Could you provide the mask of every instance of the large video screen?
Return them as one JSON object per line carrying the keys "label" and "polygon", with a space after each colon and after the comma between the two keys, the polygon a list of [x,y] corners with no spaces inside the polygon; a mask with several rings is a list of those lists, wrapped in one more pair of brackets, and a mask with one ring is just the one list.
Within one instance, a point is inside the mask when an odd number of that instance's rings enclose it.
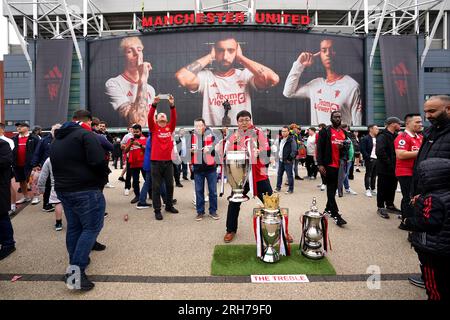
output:
{"label": "large video screen", "polygon": [[[89,106],[94,116],[106,121],[109,127],[123,127],[135,122],[147,127],[147,114],[156,95],[173,94],[178,114],[177,126],[192,126],[194,119],[202,117],[210,127],[236,126],[236,114],[244,109],[251,112],[254,124],[267,126],[295,123],[305,125],[329,124],[331,111],[338,110],[342,112],[342,122],[354,126],[365,125],[363,39],[352,37],[273,31],[184,31],[91,41],[89,47]],[[161,99],[158,112],[169,112],[169,104],[167,99]]]}

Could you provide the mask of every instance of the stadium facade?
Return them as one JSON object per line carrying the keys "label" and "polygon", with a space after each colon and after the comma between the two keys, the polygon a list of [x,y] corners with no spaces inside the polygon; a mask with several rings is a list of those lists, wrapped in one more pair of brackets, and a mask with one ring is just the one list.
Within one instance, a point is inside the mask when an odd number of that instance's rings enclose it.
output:
{"label": "stadium facade", "polygon": [[[282,0],[278,1],[264,0],[236,1],[226,0],[184,0],[120,1],[82,0],[78,1],[54,0],[3,0],[3,12],[10,22],[9,26],[20,38],[21,45],[9,45],[9,53],[5,55],[2,72],[4,87],[2,98],[1,120],[5,122],[9,131],[15,130],[14,123],[25,121],[32,125],[39,125],[36,107],[40,94],[36,72],[39,43],[45,40],[67,39],[72,41],[73,50],[68,88],[68,109],[63,111],[67,120],[73,111],[80,108],[92,108],[94,70],[89,65],[93,62],[91,45],[100,41],[107,41],[128,36],[148,36],[165,34],[194,34],[198,32],[212,32],[271,31],[303,34],[353,37],[362,40],[364,72],[361,82],[364,89],[362,100],[364,115],[364,122],[352,127],[363,128],[370,123],[382,124],[385,117],[391,115],[386,105],[389,82],[384,84],[380,40],[387,35],[399,37],[413,36],[417,43],[414,55],[417,60],[416,108],[419,113],[423,102],[428,96],[438,94],[450,94],[450,52],[449,47],[450,35],[450,1],[446,0],[383,0],[379,1],[365,0]],[[265,121],[265,126],[279,126],[286,119],[282,117],[272,123]],[[293,122],[300,122],[304,125],[309,125],[308,121],[297,121],[291,118]],[[205,21],[194,20],[203,15]],[[399,53],[405,48],[398,47]],[[227,13],[231,17],[228,24]]]}

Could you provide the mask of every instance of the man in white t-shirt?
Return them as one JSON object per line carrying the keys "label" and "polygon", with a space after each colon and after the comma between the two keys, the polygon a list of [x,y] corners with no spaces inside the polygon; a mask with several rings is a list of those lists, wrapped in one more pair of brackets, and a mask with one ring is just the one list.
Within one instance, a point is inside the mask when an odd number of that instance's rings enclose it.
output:
{"label": "man in white t-shirt", "polygon": [[[210,53],[204,56],[187,66],[182,68],[176,73],[176,77],[179,83],[194,93],[198,92],[203,94],[203,106],[202,117],[208,126],[222,126],[237,125],[236,117],[239,112],[245,110],[252,113],[251,108],[250,87],[259,90],[268,88],[277,85],[279,81],[279,76],[271,69],[244,56],[241,48],[237,41],[231,37],[224,37],[215,43]],[[242,65],[245,68],[242,70],[234,68],[234,62]],[[209,64],[213,64],[213,70],[203,70]],[[225,102],[228,101],[229,107]]]}
{"label": "man in white t-shirt", "polygon": [[[311,103],[311,125],[316,125],[320,123],[330,124],[330,114],[334,111],[340,111],[342,116],[342,123],[347,123],[353,126],[360,126],[362,123],[362,105],[359,85],[354,79],[347,75],[338,74],[334,69],[336,54],[333,44],[333,40],[327,39],[321,41],[320,46],[320,51],[314,54],[309,52],[302,52],[294,63],[286,80],[283,95],[288,98],[309,98]],[[315,57],[319,55],[326,72],[326,78],[317,78],[304,85],[299,84],[300,78],[305,69],[313,65]]]}
{"label": "man in white t-shirt", "polygon": [[141,41],[138,37],[127,37],[122,40],[120,46],[125,58],[125,68],[124,72],[116,77],[110,79],[105,83],[106,93],[110,97],[110,102],[114,110],[118,112],[122,118],[126,119],[128,125],[135,123],[147,127],[147,118],[149,110],[155,96],[155,90],[148,82],[149,75],[152,68],[151,63],[143,61],[143,45]]}

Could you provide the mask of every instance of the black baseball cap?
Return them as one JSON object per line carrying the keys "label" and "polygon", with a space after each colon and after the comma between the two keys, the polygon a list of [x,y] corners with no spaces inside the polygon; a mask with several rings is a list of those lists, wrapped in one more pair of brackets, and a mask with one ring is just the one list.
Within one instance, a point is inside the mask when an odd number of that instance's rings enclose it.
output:
{"label": "black baseball cap", "polygon": [[19,122],[15,123],[15,125],[16,127],[21,126],[25,126],[29,128],[30,126],[28,123],[24,122]]}
{"label": "black baseball cap", "polygon": [[404,125],[403,120],[402,122],[399,118],[395,117],[390,117],[385,120],[385,125],[387,126],[391,124],[398,123],[400,125]]}

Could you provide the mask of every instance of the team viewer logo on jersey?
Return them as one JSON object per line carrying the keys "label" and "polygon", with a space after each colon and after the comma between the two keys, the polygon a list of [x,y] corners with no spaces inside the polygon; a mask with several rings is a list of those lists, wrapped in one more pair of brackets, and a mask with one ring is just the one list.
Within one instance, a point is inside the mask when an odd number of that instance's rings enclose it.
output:
{"label": "team viewer logo on jersey", "polygon": [[315,109],[319,111],[330,113],[334,111],[338,111],[340,109],[340,105],[333,102],[328,101],[320,99],[319,98],[319,103],[316,103],[314,106]]}

